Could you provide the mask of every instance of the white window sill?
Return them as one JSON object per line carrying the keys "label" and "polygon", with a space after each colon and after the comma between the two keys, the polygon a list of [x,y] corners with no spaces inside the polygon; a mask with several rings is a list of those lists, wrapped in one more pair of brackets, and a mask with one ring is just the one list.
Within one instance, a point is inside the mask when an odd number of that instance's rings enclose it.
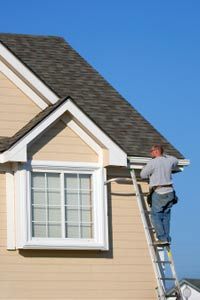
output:
{"label": "white window sill", "polygon": [[56,240],[57,239],[47,239],[49,240],[41,239],[32,239],[32,240],[26,243],[21,247],[18,248],[23,249],[46,249],[59,250],[57,249],[64,250],[100,250],[105,251],[109,250],[108,245],[99,243],[94,241],[95,240],[89,240],[87,239],[79,241],[78,242],[73,239],[64,240],[60,239]]}

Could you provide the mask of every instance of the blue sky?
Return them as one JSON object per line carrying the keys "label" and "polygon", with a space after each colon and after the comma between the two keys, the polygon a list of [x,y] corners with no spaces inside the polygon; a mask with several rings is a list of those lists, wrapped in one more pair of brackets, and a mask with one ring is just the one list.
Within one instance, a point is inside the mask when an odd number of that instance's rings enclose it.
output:
{"label": "blue sky", "polygon": [[191,165],[181,174],[175,175],[175,180],[177,192],[180,198],[180,203],[174,207],[172,215],[172,227],[173,249],[177,270],[180,277],[200,277],[200,214],[199,177],[200,157],[199,153],[200,143],[199,139],[200,119],[200,8],[200,1],[172,0],[167,1],[145,0],[75,0],[11,1],[7,0],[1,3],[0,31],[8,33],[20,33],[52,35],[62,36],[91,64],[145,117],[175,146],[191,161]]}

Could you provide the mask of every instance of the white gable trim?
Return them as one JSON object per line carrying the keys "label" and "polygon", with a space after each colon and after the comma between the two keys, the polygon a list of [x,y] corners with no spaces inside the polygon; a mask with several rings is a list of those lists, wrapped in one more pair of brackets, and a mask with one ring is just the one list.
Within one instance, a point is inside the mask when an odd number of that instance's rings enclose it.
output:
{"label": "white gable trim", "polygon": [[101,147],[80,127],[73,119],[70,119],[65,116],[63,116],[62,119],[63,122],[79,136],[89,147],[93,149],[94,152],[98,154],[99,161],[97,161],[101,164],[103,164],[103,151]]}
{"label": "white gable trim", "polygon": [[69,98],[56,109],[47,117],[37,125],[28,133],[20,140],[8,150],[1,154],[0,155],[0,164],[9,161],[23,161],[23,162],[27,161],[27,145],[46,129],[63,115],[68,110],[87,130],[89,132],[98,139],[100,143],[104,145],[104,146],[109,152],[109,165],[127,166],[127,156],[125,152],[116,144],[100,129],[69,99]]}
{"label": "white gable trim", "polygon": [[91,135],[95,136],[100,142],[102,144],[109,150],[109,164],[112,165],[123,166],[127,166],[127,154],[115,143],[95,124],[71,101],[69,101],[69,110],[76,119],[91,133]]}
{"label": "white gable trim", "polygon": [[10,69],[9,69],[7,65],[5,65],[1,60],[0,63],[0,72],[1,72],[10,80],[23,92],[37,105],[42,109],[45,109],[48,105],[27,85]]}
{"label": "white gable trim", "polygon": [[[32,72],[13,54],[0,42],[0,55],[6,63],[5,65],[2,61],[2,63],[0,67],[0,70],[15,84],[26,94],[38,105],[39,103],[39,105],[42,109],[46,107],[48,102],[53,103],[57,102],[58,98],[59,99],[57,95],[50,89]],[[19,77],[16,74],[10,70],[10,71],[6,70],[9,69],[6,65],[6,64],[10,65],[13,70],[18,74],[19,74]],[[45,98],[43,99],[36,93],[30,88],[32,87],[37,91],[38,91],[41,96]],[[24,81],[19,78],[20,77],[24,79],[25,83]],[[26,81],[29,84],[25,84]]]}

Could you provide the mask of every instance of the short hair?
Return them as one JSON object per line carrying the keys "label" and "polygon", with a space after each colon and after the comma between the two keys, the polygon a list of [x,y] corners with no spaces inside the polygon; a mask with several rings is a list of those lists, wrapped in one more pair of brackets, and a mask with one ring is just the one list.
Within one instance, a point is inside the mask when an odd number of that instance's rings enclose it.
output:
{"label": "short hair", "polygon": [[164,147],[162,145],[158,144],[154,145],[151,147],[156,150],[159,150],[162,155],[164,152]]}

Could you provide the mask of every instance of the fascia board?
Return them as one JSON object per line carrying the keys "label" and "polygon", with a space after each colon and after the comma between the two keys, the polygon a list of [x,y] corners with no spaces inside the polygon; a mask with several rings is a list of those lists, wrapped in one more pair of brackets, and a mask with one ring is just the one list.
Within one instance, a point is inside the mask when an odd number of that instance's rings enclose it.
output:
{"label": "fascia board", "polygon": [[48,106],[46,102],[35,92],[34,92],[32,88],[31,88],[12,71],[5,63],[0,60],[0,72],[1,72],[15,85],[26,95],[38,106],[42,109],[44,109]]}
{"label": "fascia board", "polygon": [[[55,121],[66,111],[68,110],[68,100],[67,100],[53,112],[47,118],[42,121],[27,134],[20,140],[14,144],[11,148],[0,155],[0,162],[5,162],[10,160],[15,161],[25,161],[27,160],[27,156],[25,153],[27,153],[26,148],[29,143],[33,140],[42,132],[47,128]],[[23,152],[25,156],[21,155],[18,160],[18,153],[20,153]],[[24,152],[23,151],[24,148]]]}
{"label": "fascia board", "polygon": [[71,101],[69,101],[69,112],[93,135],[109,150],[109,163],[110,165],[119,166],[127,166],[127,154],[115,143],[96,125]]}
{"label": "fascia board", "polygon": [[13,146],[11,148],[0,155],[0,162],[3,163],[9,161],[27,161],[27,145],[67,111],[68,111],[77,119],[81,122],[86,129],[96,136],[99,140],[109,151],[109,164],[117,166],[127,166],[127,156],[125,152],[117,145],[100,129],[69,99],[69,98],[62,104],[46,118],[42,121]]}
{"label": "fascia board", "polygon": [[43,95],[46,100],[52,104],[54,104],[59,99],[57,95],[49,88],[32,72],[6,47],[4,46],[2,42],[0,42],[0,55],[7,64],[9,65],[23,78],[42,95]]}
{"label": "fascia board", "polygon": [[6,151],[0,155],[0,163],[4,163],[9,161],[16,162],[23,162],[27,161],[27,145],[24,143],[19,143],[19,144],[13,147],[9,150]]}
{"label": "fascia board", "polygon": [[103,151],[101,147],[97,144],[95,140],[90,137],[86,132],[86,131],[81,128],[73,119],[69,119],[68,117],[64,116],[63,115],[62,120],[70,129],[71,129],[80,137],[81,137],[88,146],[98,155],[99,159],[99,163],[103,164]]}
{"label": "fascia board", "polygon": [[[151,160],[151,158],[147,157],[138,157],[128,156],[128,158],[130,165],[136,166],[136,168],[141,168]],[[178,167],[182,168],[188,166],[190,164],[190,160],[186,159],[179,159],[178,163]]]}

